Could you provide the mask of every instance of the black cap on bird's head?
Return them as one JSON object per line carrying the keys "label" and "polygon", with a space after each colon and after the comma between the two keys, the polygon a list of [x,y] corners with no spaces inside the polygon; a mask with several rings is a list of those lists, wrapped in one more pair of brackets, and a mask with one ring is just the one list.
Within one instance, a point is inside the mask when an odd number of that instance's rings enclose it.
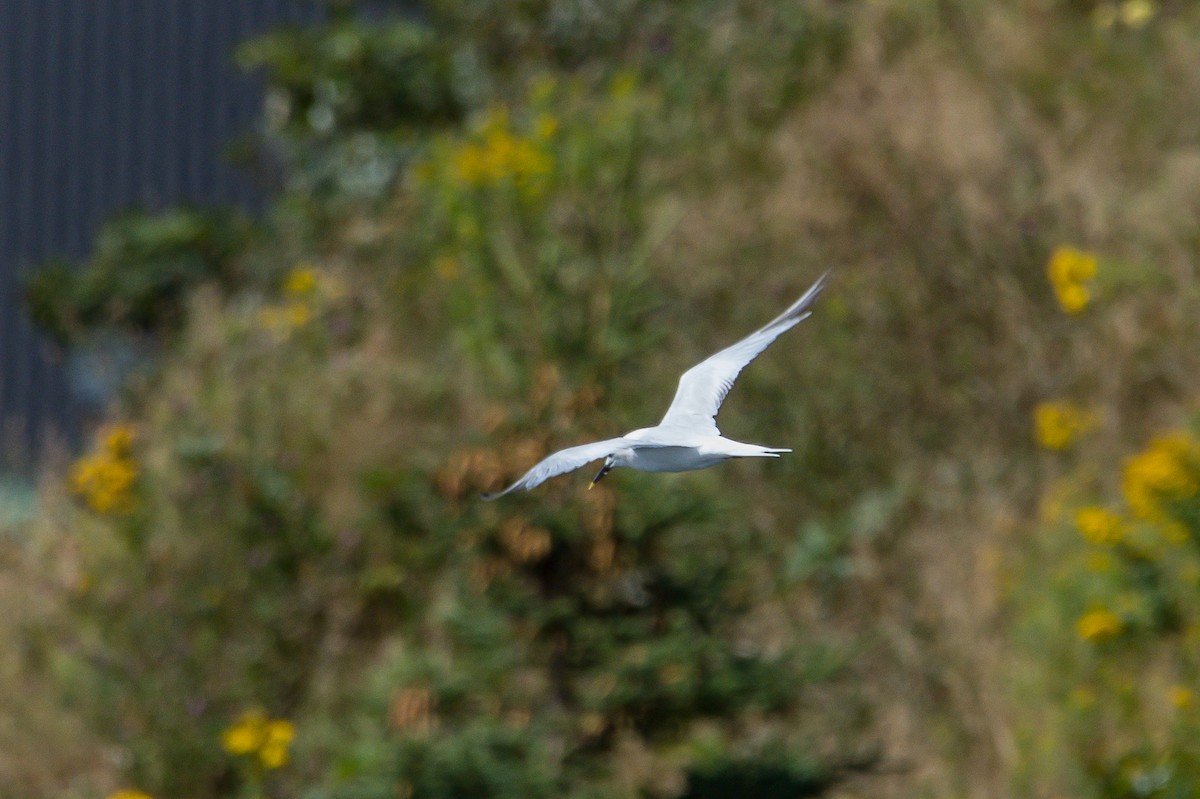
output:
{"label": "black cap on bird's head", "polygon": [[609,455],[605,460],[604,464],[593,480],[589,485],[588,490],[591,490],[613,467],[614,463],[614,459],[612,455]]}

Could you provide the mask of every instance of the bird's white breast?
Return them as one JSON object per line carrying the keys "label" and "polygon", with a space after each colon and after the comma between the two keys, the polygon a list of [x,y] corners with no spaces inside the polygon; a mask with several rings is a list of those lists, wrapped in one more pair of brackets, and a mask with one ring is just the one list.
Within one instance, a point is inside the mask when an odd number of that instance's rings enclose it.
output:
{"label": "bird's white breast", "polygon": [[629,450],[630,454],[622,465],[636,470],[648,472],[679,472],[706,468],[723,460],[727,456],[711,453],[705,453],[694,447],[669,447],[640,447]]}

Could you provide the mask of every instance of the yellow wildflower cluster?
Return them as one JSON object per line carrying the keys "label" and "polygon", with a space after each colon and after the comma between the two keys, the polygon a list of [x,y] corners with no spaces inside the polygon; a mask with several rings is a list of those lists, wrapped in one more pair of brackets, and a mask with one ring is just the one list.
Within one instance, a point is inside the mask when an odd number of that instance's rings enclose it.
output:
{"label": "yellow wildflower cluster", "polygon": [[1162,502],[1194,497],[1200,490],[1200,443],[1183,431],[1154,438],[1145,449],[1126,460],[1122,477],[1122,493],[1131,511],[1139,518],[1154,521],[1165,521],[1165,516],[1161,507]]}
{"label": "yellow wildflower cluster", "polygon": [[500,105],[489,110],[483,125],[471,140],[462,144],[453,152],[453,168],[456,179],[467,186],[491,186],[500,185],[510,181],[525,193],[537,193],[540,189],[540,181],[552,172],[553,160],[545,145],[557,133],[558,119],[548,114],[541,114],[533,122],[531,135],[523,136],[515,133],[510,123],[507,110]]}
{"label": "yellow wildflower cluster", "polygon": [[1157,5],[1151,0],[1125,0],[1121,2],[1102,2],[1094,10],[1094,20],[1097,27],[1106,30],[1111,29],[1118,24],[1131,29],[1138,29],[1145,26],[1157,13]]}
{"label": "yellow wildflower cluster", "polygon": [[1034,432],[1037,443],[1046,449],[1059,450],[1065,449],[1096,425],[1096,413],[1068,401],[1044,402],[1037,405],[1034,411]]}
{"label": "yellow wildflower cluster", "polygon": [[150,795],[140,790],[128,789],[122,789],[109,794],[106,799],[153,799]]}
{"label": "yellow wildflower cluster", "polygon": [[135,436],[134,429],[125,423],[103,426],[98,435],[100,446],[97,451],[76,461],[71,468],[69,478],[72,492],[83,499],[91,510],[103,515],[119,515],[131,512],[135,506],[133,490],[138,474],[138,467],[132,456],[132,448]]}
{"label": "yellow wildflower cluster", "polygon": [[1123,626],[1121,619],[1113,612],[1103,608],[1096,608],[1086,613],[1076,621],[1076,631],[1081,639],[1091,642],[1097,642],[1109,639],[1119,634]]}
{"label": "yellow wildflower cluster", "polygon": [[1047,266],[1047,275],[1060,305],[1065,312],[1072,315],[1081,313],[1088,305],[1092,296],[1089,284],[1095,278],[1097,270],[1097,260],[1095,255],[1070,246],[1060,246],[1054,250]]}
{"label": "yellow wildflower cluster", "polygon": [[301,263],[290,271],[283,285],[284,301],[261,308],[258,313],[258,327],[271,332],[285,334],[305,326],[314,318],[314,308],[317,302],[323,299],[338,299],[345,294],[345,287],[333,277],[323,274],[312,265]]}
{"label": "yellow wildflower cluster", "polygon": [[275,769],[284,766],[288,760],[289,749],[295,734],[293,723],[282,719],[270,719],[260,710],[251,710],[243,713],[236,722],[225,730],[222,735],[222,746],[229,754],[253,758],[265,769]]}
{"label": "yellow wildflower cluster", "polygon": [[287,278],[284,285],[284,293],[294,298],[304,298],[313,294],[317,287],[317,276],[316,271],[311,265],[301,264],[292,269]]}
{"label": "yellow wildflower cluster", "polygon": [[1076,527],[1089,542],[1099,545],[1110,545],[1118,543],[1123,539],[1125,534],[1124,523],[1120,516],[1114,512],[1106,508],[1095,506],[1080,508],[1076,513],[1075,518]]}

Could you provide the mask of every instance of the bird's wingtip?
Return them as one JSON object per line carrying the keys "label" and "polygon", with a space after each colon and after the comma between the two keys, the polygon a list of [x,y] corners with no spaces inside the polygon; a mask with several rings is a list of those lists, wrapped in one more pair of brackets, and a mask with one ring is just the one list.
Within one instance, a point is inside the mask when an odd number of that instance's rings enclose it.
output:
{"label": "bird's wingtip", "polygon": [[831,267],[822,273],[813,284],[813,286],[817,291],[821,291],[825,288],[833,273],[834,269]]}
{"label": "bird's wingtip", "polygon": [[479,494],[479,499],[486,502],[490,502],[495,500],[499,498],[504,492],[483,492]]}

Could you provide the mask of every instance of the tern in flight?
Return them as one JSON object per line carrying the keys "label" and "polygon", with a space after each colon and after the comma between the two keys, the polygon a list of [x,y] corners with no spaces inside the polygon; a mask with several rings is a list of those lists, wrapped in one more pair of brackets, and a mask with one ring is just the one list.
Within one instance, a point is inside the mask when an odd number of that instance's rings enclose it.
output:
{"label": "tern in flight", "polygon": [[482,496],[490,501],[517,490],[529,490],[551,478],[578,469],[593,461],[605,460],[589,489],[615,467],[625,467],[648,472],[679,472],[706,468],[730,458],[749,457],[775,457],[792,450],[738,442],[722,436],[714,421],[720,407],[742,369],[777,338],[811,314],[809,310],[825,286],[826,272],[788,309],[762,328],[689,369],[681,376],[675,396],[663,419],[657,426],[635,430],[617,438],[571,447],[549,455],[503,491]]}

